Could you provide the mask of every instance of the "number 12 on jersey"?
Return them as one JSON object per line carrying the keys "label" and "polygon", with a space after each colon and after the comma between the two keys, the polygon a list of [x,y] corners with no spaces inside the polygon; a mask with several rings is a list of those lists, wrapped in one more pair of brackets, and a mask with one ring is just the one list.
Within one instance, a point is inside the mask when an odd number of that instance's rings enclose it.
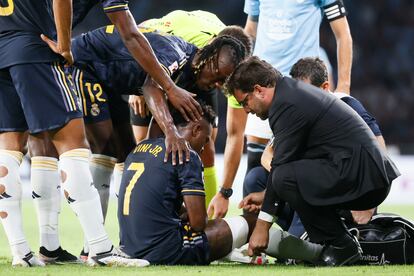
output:
{"label": "number 12 on jersey", "polygon": [[123,215],[129,216],[131,194],[134,187],[140,177],[144,171],[145,170],[144,163],[138,163],[134,162],[129,165],[129,166],[127,170],[135,171],[135,172],[128,185],[126,188],[126,190],[124,198],[123,211]]}

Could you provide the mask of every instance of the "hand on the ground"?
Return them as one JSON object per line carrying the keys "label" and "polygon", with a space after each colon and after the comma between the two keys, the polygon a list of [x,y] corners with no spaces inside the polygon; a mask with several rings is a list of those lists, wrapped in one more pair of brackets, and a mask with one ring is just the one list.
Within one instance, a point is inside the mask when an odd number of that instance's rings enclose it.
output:
{"label": "hand on the ground", "polygon": [[266,226],[266,222],[261,222],[263,221],[258,220],[249,241],[248,256],[258,255],[266,250],[268,245],[269,239],[269,227]]}

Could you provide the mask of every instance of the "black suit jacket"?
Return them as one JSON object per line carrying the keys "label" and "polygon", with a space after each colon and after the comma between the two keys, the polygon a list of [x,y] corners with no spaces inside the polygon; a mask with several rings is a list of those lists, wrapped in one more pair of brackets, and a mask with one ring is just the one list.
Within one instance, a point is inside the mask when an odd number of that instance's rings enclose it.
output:
{"label": "black suit jacket", "polygon": [[329,205],[347,202],[358,198],[369,191],[390,187],[392,180],[399,176],[399,171],[380,146],[371,130],[359,115],[345,103],[334,96],[315,87],[289,78],[285,77],[277,81],[274,98],[269,113],[269,123],[275,137],[274,148],[274,157],[272,161],[272,170],[287,163],[293,164],[300,192],[306,201],[313,205]]}

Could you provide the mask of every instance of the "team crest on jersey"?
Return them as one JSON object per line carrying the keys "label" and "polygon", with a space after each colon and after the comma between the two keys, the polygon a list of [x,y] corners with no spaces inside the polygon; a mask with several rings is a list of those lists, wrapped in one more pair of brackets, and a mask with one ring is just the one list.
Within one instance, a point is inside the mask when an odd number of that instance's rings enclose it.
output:
{"label": "team crest on jersey", "polygon": [[100,109],[98,105],[98,104],[95,103],[91,105],[91,107],[90,111],[91,115],[96,117],[97,116],[100,114]]}
{"label": "team crest on jersey", "polygon": [[171,73],[174,73],[179,67],[178,63],[176,60],[175,62],[171,64],[168,68]]}

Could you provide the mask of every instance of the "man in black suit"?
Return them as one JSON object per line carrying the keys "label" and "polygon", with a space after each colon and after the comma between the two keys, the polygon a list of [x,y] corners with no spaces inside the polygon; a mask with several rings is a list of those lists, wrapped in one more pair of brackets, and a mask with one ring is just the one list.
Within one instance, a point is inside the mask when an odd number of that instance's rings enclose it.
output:
{"label": "man in black suit", "polygon": [[251,254],[263,251],[267,246],[267,232],[282,208],[283,202],[288,202],[291,207],[297,211],[312,241],[326,244],[321,256],[326,265],[338,265],[351,264],[361,258],[361,251],[358,243],[346,229],[336,211],[338,209],[365,210],[379,205],[388,195],[392,180],[398,176],[399,172],[380,146],[367,125],[354,110],[334,96],[327,93],[321,93],[317,88],[281,75],[269,64],[255,57],[251,57],[239,65],[226,82],[227,93],[233,95],[246,111],[256,115],[263,119],[269,118],[269,123],[275,137],[273,160],[265,197],[256,227],[249,242]]}

